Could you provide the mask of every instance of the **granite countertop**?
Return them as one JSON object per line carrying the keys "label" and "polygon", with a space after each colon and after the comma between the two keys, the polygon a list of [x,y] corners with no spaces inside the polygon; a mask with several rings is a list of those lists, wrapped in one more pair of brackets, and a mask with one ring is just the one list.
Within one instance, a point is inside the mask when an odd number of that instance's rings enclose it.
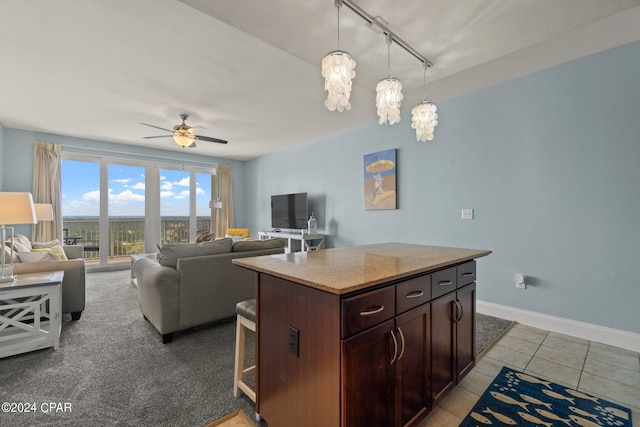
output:
{"label": "granite countertop", "polygon": [[372,286],[426,272],[488,255],[492,251],[398,243],[384,243],[369,245],[285,254],[270,255],[257,257],[232,259],[233,264],[331,293],[341,295]]}

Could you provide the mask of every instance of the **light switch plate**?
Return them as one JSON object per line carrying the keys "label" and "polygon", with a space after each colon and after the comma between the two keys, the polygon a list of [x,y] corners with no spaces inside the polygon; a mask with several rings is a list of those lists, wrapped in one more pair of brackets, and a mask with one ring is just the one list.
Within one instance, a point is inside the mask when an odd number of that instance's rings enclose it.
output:
{"label": "light switch plate", "polygon": [[462,213],[461,218],[470,220],[474,219],[474,210],[472,209],[462,209]]}

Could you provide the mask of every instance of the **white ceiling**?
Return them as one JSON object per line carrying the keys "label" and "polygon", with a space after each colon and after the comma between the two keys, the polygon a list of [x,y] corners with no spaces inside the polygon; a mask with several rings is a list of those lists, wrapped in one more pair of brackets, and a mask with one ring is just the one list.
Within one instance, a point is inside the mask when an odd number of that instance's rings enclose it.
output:
{"label": "white ceiling", "polygon": [[[375,120],[375,84],[387,75],[387,48],[384,37],[367,28],[364,21],[343,5],[340,12],[340,48],[351,53],[357,63],[351,112],[328,112],[323,105],[325,94],[319,65],[323,56],[338,47],[335,0],[28,0],[0,0],[0,122],[7,127],[170,150],[182,150],[171,138],[143,139],[163,132],[144,126],[141,121],[169,129],[180,122],[178,114],[189,113],[188,124],[205,126],[201,134],[230,141],[227,146],[203,141],[191,153],[234,159],[248,159]],[[361,8],[388,21],[391,30],[435,64],[426,74],[426,97],[435,102],[495,83],[640,39],[640,0],[354,0]],[[423,70],[419,61],[393,43],[391,47],[390,74],[404,82],[403,111],[423,100]],[[411,126],[406,120],[394,126]]]}

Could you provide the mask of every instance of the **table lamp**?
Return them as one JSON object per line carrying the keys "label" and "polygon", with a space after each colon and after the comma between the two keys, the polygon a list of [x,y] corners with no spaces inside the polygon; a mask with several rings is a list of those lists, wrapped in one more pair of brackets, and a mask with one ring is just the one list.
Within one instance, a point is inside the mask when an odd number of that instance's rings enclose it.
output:
{"label": "table lamp", "polygon": [[14,281],[15,277],[13,274],[13,241],[14,231],[13,227],[5,227],[6,224],[37,224],[37,217],[31,193],[25,192],[0,192],[0,217],[2,245],[6,245],[7,236],[10,236],[10,252],[3,247],[0,251],[0,282]]}
{"label": "table lamp", "polygon": [[38,222],[45,221],[53,221],[54,217],[53,216],[53,209],[52,204],[35,203],[34,205],[37,219]]}

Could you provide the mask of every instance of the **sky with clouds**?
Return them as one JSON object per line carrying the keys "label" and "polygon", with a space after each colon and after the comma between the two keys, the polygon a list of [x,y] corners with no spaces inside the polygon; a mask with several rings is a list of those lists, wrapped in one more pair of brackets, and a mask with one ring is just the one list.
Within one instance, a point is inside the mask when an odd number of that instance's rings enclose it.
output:
{"label": "sky with clouds", "polygon": [[[100,165],[96,163],[64,160],[62,166],[62,213],[64,217],[75,216],[99,216],[100,186]],[[108,168],[109,216],[144,216],[145,186],[145,168],[141,167],[110,164]],[[189,171],[162,169],[160,173],[161,209],[161,216],[189,216],[190,175]],[[209,202],[211,198],[211,180],[209,174],[196,174],[196,207],[198,216],[210,216]]]}

